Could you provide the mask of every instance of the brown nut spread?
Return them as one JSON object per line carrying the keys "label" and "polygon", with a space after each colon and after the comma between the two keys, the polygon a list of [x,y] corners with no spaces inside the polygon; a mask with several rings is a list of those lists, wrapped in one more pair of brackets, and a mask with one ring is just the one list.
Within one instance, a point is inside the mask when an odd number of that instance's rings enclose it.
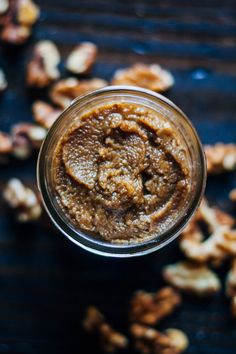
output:
{"label": "brown nut spread", "polygon": [[190,177],[189,158],[186,147],[173,124],[153,110],[137,104],[130,104],[121,102],[101,106],[81,115],[60,139],[53,160],[53,172],[54,184],[57,196],[57,201],[65,214],[74,226],[104,241],[120,243],[139,242],[155,237],[159,233],[164,232],[176,218],[186,202],[190,188]]}

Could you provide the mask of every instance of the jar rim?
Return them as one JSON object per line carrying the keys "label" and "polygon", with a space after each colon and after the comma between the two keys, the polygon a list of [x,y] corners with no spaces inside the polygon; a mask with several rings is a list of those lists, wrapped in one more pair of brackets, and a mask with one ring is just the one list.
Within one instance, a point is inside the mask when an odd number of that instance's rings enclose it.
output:
{"label": "jar rim", "polygon": [[[67,108],[62,113],[50,128],[46,137],[39,151],[37,166],[37,177],[38,187],[41,193],[44,207],[55,226],[71,241],[77,245],[93,253],[106,256],[121,258],[125,258],[144,255],[156,251],[172,241],[178,236],[191,218],[199,205],[205,189],[206,181],[206,164],[205,155],[198,134],[190,121],[180,108],[174,104],[171,100],[160,94],[147,89],[133,86],[107,86],[105,87],[88,93],[88,94],[75,98]],[[47,189],[47,182],[44,174],[45,158],[49,143],[60,122],[72,111],[74,107],[95,97],[97,98],[105,94],[114,93],[141,95],[149,99],[154,99],[167,105],[179,114],[181,118],[185,121],[193,134],[198,152],[200,169],[200,173],[199,182],[192,203],[188,206],[187,211],[181,218],[177,218],[177,222],[172,227],[156,237],[135,243],[120,244],[103,241],[94,237],[90,237],[83,230],[75,228],[65,222],[54,207]]]}

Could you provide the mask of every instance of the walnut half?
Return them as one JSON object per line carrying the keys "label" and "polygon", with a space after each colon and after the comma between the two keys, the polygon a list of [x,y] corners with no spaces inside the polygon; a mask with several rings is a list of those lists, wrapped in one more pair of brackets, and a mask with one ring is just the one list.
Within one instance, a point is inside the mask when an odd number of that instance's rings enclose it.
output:
{"label": "walnut half", "polygon": [[157,64],[148,65],[137,63],[131,67],[124,69],[120,69],[116,71],[112,80],[112,85],[128,85],[137,86],[149,89],[158,92],[162,92],[170,88],[174,83],[174,79],[172,75],[169,71],[163,69]]}
{"label": "walnut half", "polygon": [[226,292],[227,296],[231,298],[231,308],[232,314],[235,318],[236,316],[236,259],[235,257],[232,261],[231,268],[227,276],[226,281]]}
{"label": "walnut half", "polygon": [[214,294],[220,290],[221,286],[219,279],[216,274],[204,265],[184,261],[169,265],[165,266],[163,269],[163,276],[166,281],[172,285],[183,291],[192,293],[199,296],[206,296]]}
{"label": "walnut half", "polygon": [[228,144],[218,143],[212,146],[207,144],[204,148],[206,156],[207,164],[207,170],[208,174],[217,174],[228,171],[232,171],[232,170],[236,169],[236,144]]}
{"label": "walnut half", "polygon": [[22,122],[17,124],[12,127],[11,132],[12,139],[13,143],[13,149],[12,153],[15,157],[20,159],[24,159],[28,158],[35,149],[38,150],[47,134],[47,130],[42,127],[29,123]]}
{"label": "walnut half", "polygon": [[52,125],[57,119],[62,112],[62,110],[54,108],[53,106],[45,102],[39,100],[34,102],[32,107],[34,119],[38,124],[47,129],[49,129]]}
{"label": "walnut half", "polygon": [[136,350],[143,354],[179,354],[183,352],[187,349],[189,343],[188,339],[186,335],[183,331],[177,329],[171,328],[166,330],[162,333],[152,328],[137,324],[133,324],[130,329],[130,331],[134,341],[134,345]]}
{"label": "walnut half", "polygon": [[[236,255],[236,231],[231,229],[236,221],[229,215],[214,207],[210,207],[206,200],[203,200],[195,215],[181,234],[180,241],[180,248],[189,259],[202,263],[210,262],[216,265],[220,265],[224,259],[231,255]],[[207,228],[210,235],[211,236],[205,235],[205,229]],[[206,226],[204,230],[202,224]]]}
{"label": "walnut half", "polygon": [[42,209],[40,200],[33,190],[23,185],[21,181],[16,178],[12,178],[7,184],[3,192],[3,197],[10,207],[16,211],[16,217],[19,222],[26,222],[33,221],[39,219],[42,213]]}
{"label": "walnut half", "polygon": [[84,329],[89,332],[92,332],[97,335],[102,350],[107,353],[112,353],[120,349],[125,349],[128,345],[128,341],[126,337],[122,334],[113,329],[110,325],[106,322],[104,317],[98,309],[90,305],[87,309],[85,318],[83,324]]}
{"label": "walnut half", "polygon": [[60,54],[55,44],[48,40],[44,40],[37,43],[34,48],[32,57],[27,66],[27,84],[32,87],[42,88],[47,87],[51,83],[60,77],[60,73],[58,67],[60,60]]}
{"label": "walnut half", "polygon": [[176,290],[171,287],[165,287],[155,293],[150,293],[143,291],[136,291],[131,299],[130,307],[129,316],[130,321],[144,324],[148,325],[152,325],[156,324],[165,317],[172,313],[177,306],[181,303],[181,298],[179,294]]}
{"label": "walnut half", "polygon": [[96,59],[97,55],[97,47],[95,44],[88,42],[84,42],[77,46],[69,55],[66,62],[66,68],[71,72],[75,74],[87,74],[90,70]]}
{"label": "walnut half", "polygon": [[0,131],[0,149],[1,161],[5,162],[4,158],[11,155],[19,159],[26,159],[31,155],[34,150],[38,150],[47,134],[47,130],[40,126],[26,122],[22,122],[12,126],[10,135],[6,133]]}
{"label": "walnut half", "polygon": [[31,33],[31,28],[38,18],[40,13],[39,7],[31,0],[10,0],[8,1],[4,0],[1,8],[0,19],[0,24],[2,27],[1,35],[0,36],[3,41],[13,44],[22,44],[27,40]]}
{"label": "walnut half", "polygon": [[63,109],[67,108],[74,99],[79,96],[106,86],[107,86],[107,82],[105,80],[97,78],[85,80],[79,80],[73,77],[61,80],[54,84],[50,92],[50,96],[53,103],[57,105]]}
{"label": "walnut half", "polygon": [[236,202],[236,188],[235,188],[231,190],[229,195],[230,199],[234,202]]}

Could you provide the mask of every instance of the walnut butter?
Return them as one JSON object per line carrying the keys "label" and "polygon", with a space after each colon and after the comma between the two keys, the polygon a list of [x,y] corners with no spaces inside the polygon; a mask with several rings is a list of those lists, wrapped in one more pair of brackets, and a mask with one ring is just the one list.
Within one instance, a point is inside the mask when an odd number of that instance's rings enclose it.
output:
{"label": "walnut butter", "polygon": [[147,254],[160,248],[178,236],[196,210],[203,194],[205,184],[206,166],[202,147],[196,132],[188,119],[181,110],[165,97],[147,89],[129,86],[108,86],[76,98],[65,111],[63,111],[50,128],[40,150],[37,168],[38,185],[46,211],[57,228],[71,241],[85,249],[100,255],[116,257],[129,257]]}
{"label": "walnut butter", "polygon": [[151,109],[137,104],[119,103],[105,105],[92,109],[81,116],[65,133],[59,141],[54,155],[53,164],[54,183],[58,202],[65,213],[76,227],[91,232],[97,237],[106,241],[120,243],[135,241],[142,241],[153,237],[175,219],[182,206],[186,203],[190,182],[190,170],[188,164],[188,154],[175,127],[165,118]]}

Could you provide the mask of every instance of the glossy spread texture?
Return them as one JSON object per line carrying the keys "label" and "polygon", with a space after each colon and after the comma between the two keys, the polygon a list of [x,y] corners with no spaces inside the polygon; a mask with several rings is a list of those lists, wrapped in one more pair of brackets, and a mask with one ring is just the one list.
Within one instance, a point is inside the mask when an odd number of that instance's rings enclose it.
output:
{"label": "glossy spread texture", "polygon": [[144,241],[152,238],[166,230],[174,221],[186,205],[189,195],[191,178],[190,173],[188,151],[176,127],[172,123],[155,111],[137,104],[115,103],[98,107],[81,115],[68,129],[58,142],[53,159],[53,188],[55,188],[57,201],[64,213],[76,228],[86,231],[93,236],[109,242],[123,243]]}

